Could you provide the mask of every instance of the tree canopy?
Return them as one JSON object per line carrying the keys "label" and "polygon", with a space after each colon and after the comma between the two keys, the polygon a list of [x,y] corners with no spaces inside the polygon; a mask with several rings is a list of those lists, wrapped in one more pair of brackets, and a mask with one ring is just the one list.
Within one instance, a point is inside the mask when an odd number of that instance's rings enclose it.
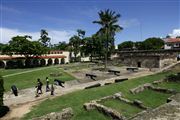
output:
{"label": "tree canopy", "polygon": [[130,41],[126,41],[118,45],[118,49],[121,50],[131,50],[135,49],[140,50],[155,50],[162,49],[163,45],[164,47],[164,42],[161,38],[157,38],[153,37],[151,38],[149,38],[143,41],[136,42]]}
{"label": "tree canopy", "polygon": [[99,30],[96,34],[102,38],[105,42],[104,43],[104,47],[106,48],[105,51],[105,70],[107,65],[107,60],[108,54],[108,52],[110,57],[112,51],[114,48],[114,37],[116,33],[117,32],[121,31],[123,29],[122,27],[118,25],[118,21],[120,17],[120,14],[116,14],[116,12],[114,11],[112,11],[108,9],[103,11],[98,12],[99,18],[99,20],[95,21],[92,22],[98,24],[101,26]]}

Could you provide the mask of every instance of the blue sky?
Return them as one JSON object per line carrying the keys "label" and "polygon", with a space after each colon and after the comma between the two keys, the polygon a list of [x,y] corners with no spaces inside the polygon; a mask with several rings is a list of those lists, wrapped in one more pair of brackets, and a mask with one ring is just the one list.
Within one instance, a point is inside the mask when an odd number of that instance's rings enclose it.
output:
{"label": "blue sky", "polygon": [[98,19],[98,10],[110,9],[115,11],[121,14],[121,18],[119,20],[119,24],[125,29],[116,35],[116,44],[120,43],[127,40],[138,41],[143,40],[149,37],[164,37],[168,34],[174,35],[175,34],[180,34],[180,0],[27,0],[0,0],[1,2],[0,10],[1,18],[0,20],[1,24],[1,38],[0,42],[6,43],[12,36],[19,35],[27,34],[32,35],[34,40],[38,39],[40,29],[46,29],[49,33],[52,39],[52,43],[56,43],[60,41],[68,41],[69,37],[73,35],[77,29],[82,29],[86,31],[86,36],[89,36],[93,34],[98,30],[100,26],[91,22]]}

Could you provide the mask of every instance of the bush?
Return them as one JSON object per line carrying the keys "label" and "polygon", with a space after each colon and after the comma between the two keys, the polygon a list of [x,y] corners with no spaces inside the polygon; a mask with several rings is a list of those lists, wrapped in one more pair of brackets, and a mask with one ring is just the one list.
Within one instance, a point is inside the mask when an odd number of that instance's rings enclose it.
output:
{"label": "bush", "polygon": [[24,65],[23,60],[17,60],[16,63],[18,68],[24,68]]}
{"label": "bush", "polygon": [[167,80],[170,82],[180,82],[180,74],[174,75],[176,74],[172,74],[168,76],[167,75]]}
{"label": "bush", "polygon": [[10,69],[17,68],[17,66],[16,61],[10,60],[6,62],[6,69]]}
{"label": "bush", "polygon": [[0,106],[0,117],[2,117],[8,113],[9,109],[9,107],[7,106]]}
{"label": "bush", "polygon": [[25,61],[25,66],[26,68],[30,68],[34,66],[33,65],[30,58],[27,58]]}

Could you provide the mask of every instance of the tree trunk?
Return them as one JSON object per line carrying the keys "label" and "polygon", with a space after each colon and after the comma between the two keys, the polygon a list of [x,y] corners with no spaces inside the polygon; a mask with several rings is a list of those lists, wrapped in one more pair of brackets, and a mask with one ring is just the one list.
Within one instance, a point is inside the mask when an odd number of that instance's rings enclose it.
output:
{"label": "tree trunk", "polygon": [[108,28],[106,28],[106,34],[105,32],[107,39],[106,37],[105,46],[105,64],[104,69],[107,70],[107,60],[108,48]]}

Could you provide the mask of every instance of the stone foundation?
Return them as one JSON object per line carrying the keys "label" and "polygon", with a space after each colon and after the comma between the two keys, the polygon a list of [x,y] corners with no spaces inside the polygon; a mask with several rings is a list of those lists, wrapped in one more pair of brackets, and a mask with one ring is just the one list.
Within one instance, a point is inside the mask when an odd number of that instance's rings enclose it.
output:
{"label": "stone foundation", "polygon": [[65,109],[64,109],[60,112],[53,112],[44,116],[36,118],[31,119],[33,120],[71,120],[72,116],[73,116],[73,112],[72,108],[67,108]]}

